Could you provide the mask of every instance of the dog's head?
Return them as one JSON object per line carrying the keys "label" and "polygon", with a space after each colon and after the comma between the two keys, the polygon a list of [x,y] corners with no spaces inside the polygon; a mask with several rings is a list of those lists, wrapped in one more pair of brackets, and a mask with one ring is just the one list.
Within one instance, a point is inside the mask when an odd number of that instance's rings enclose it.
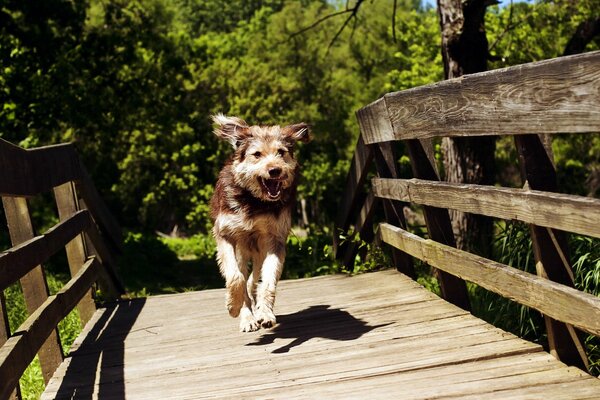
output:
{"label": "dog's head", "polygon": [[294,145],[299,141],[308,142],[310,138],[309,126],[303,122],[283,127],[277,126],[249,126],[244,120],[219,114],[212,117],[216,127],[214,132],[218,137],[231,143],[235,150],[232,167],[236,184],[251,192],[253,196],[264,201],[279,201],[283,193],[295,184],[295,176],[298,164],[294,156]]}

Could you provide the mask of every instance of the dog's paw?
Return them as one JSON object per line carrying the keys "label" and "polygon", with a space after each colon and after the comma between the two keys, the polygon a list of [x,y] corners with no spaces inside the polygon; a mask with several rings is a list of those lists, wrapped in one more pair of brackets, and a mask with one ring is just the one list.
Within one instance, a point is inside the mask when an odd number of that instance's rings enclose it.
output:
{"label": "dog's paw", "polygon": [[240,322],[240,332],[251,332],[256,331],[260,329],[260,323],[256,320],[252,314],[242,316]]}
{"label": "dog's paw", "polygon": [[226,307],[228,311],[230,316],[235,318],[239,316],[241,309],[243,305],[243,297],[234,292],[233,294],[231,291],[226,294]]}
{"label": "dog's paw", "polygon": [[275,326],[276,324],[276,318],[272,311],[271,310],[267,310],[263,308],[258,308],[256,314],[256,318],[259,324],[264,328],[271,328]]}

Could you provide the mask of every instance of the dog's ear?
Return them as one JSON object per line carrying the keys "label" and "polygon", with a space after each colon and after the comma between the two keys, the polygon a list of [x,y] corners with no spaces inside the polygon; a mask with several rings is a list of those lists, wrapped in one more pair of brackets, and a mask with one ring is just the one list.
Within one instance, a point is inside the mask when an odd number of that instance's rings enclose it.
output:
{"label": "dog's ear", "polygon": [[245,121],[239,118],[226,116],[220,113],[211,117],[215,125],[214,134],[220,138],[229,141],[236,150],[242,141],[250,137],[250,132],[249,127]]}
{"label": "dog's ear", "polygon": [[307,144],[312,138],[310,134],[310,126],[304,122],[286,126],[282,130],[283,136],[294,141],[301,141]]}

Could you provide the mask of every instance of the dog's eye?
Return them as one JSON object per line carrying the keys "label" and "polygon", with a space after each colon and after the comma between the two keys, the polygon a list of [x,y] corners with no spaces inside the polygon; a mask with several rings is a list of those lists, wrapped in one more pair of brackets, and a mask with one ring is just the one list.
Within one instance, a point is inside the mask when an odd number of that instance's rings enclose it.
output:
{"label": "dog's eye", "polygon": [[262,154],[260,153],[262,152],[257,151],[252,154],[255,158],[260,158]]}
{"label": "dog's eye", "polygon": [[282,157],[287,153],[287,150],[285,149],[279,149],[278,151],[278,155]]}

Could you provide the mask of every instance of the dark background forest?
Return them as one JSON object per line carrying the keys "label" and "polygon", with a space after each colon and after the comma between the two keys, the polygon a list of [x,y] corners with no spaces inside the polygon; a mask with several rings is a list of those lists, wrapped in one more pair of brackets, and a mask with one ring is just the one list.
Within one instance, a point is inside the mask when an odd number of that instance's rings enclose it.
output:
{"label": "dark background forest", "polygon": [[[232,149],[213,135],[210,116],[218,112],[240,117],[252,124],[286,124],[304,121],[312,125],[314,141],[297,149],[304,173],[298,196],[297,226],[288,243],[287,278],[342,271],[329,256],[333,225],[350,160],[359,133],[355,111],[386,93],[446,79],[439,14],[432,3],[415,0],[324,1],[316,0],[46,0],[42,1],[0,0],[0,137],[26,148],[73,141],[102,196],[125,230],[126,249],[122,262],[124,279],[132,295],[143,295],[218,286],[207,208],[216,176]],[[477,30],[487,40],[484,61],[488,70],[600,48],[600,0],[550,0],[502,2],[471,0],[485,5]],[[561,192],[597,197],[600,192],[600,135],[562,137],[557,134],[552,144]],[[536,341],[544,342],[541,318],[527,309],[485,294],[479,294],[479,310],[492,320],[500,315],[513,315],[499,322],[507,329]],[[516,224],[494,224],[493,259],[535,272],[527,227]],[[597,294],[600,286],[600,245],[596,239],[572,238],[579,287]],[[504,186],[521,186],[513,142],[499,138],[492,150],[496,163],[491,180]],[[37,229],[43,231],[57,220],[47,199],[30,199]],[[64,280],[59,260],[49,266],[51,290],[56,290]],[[372,249],[373,256],[346,273],[380,266],[383,255]],[[35,399],[40,385],[34,368],[25,378]],[[400,153],[400,173],[410,177],[408,158]],[[444,153],[442,142],[435,146],[442,173]],[[588,351],[600,353],[597,339],[588,340]],[[5,227],[0,226],[0,244],[8,243]],[[12,326],[18,325],[26,315],[12,315]],[[76,322],[66,321],[61,330],[71,332]],[[435,281],[419,280],[435,290]],[[76,333],[70,333],[65,340],[65,347]]]}

